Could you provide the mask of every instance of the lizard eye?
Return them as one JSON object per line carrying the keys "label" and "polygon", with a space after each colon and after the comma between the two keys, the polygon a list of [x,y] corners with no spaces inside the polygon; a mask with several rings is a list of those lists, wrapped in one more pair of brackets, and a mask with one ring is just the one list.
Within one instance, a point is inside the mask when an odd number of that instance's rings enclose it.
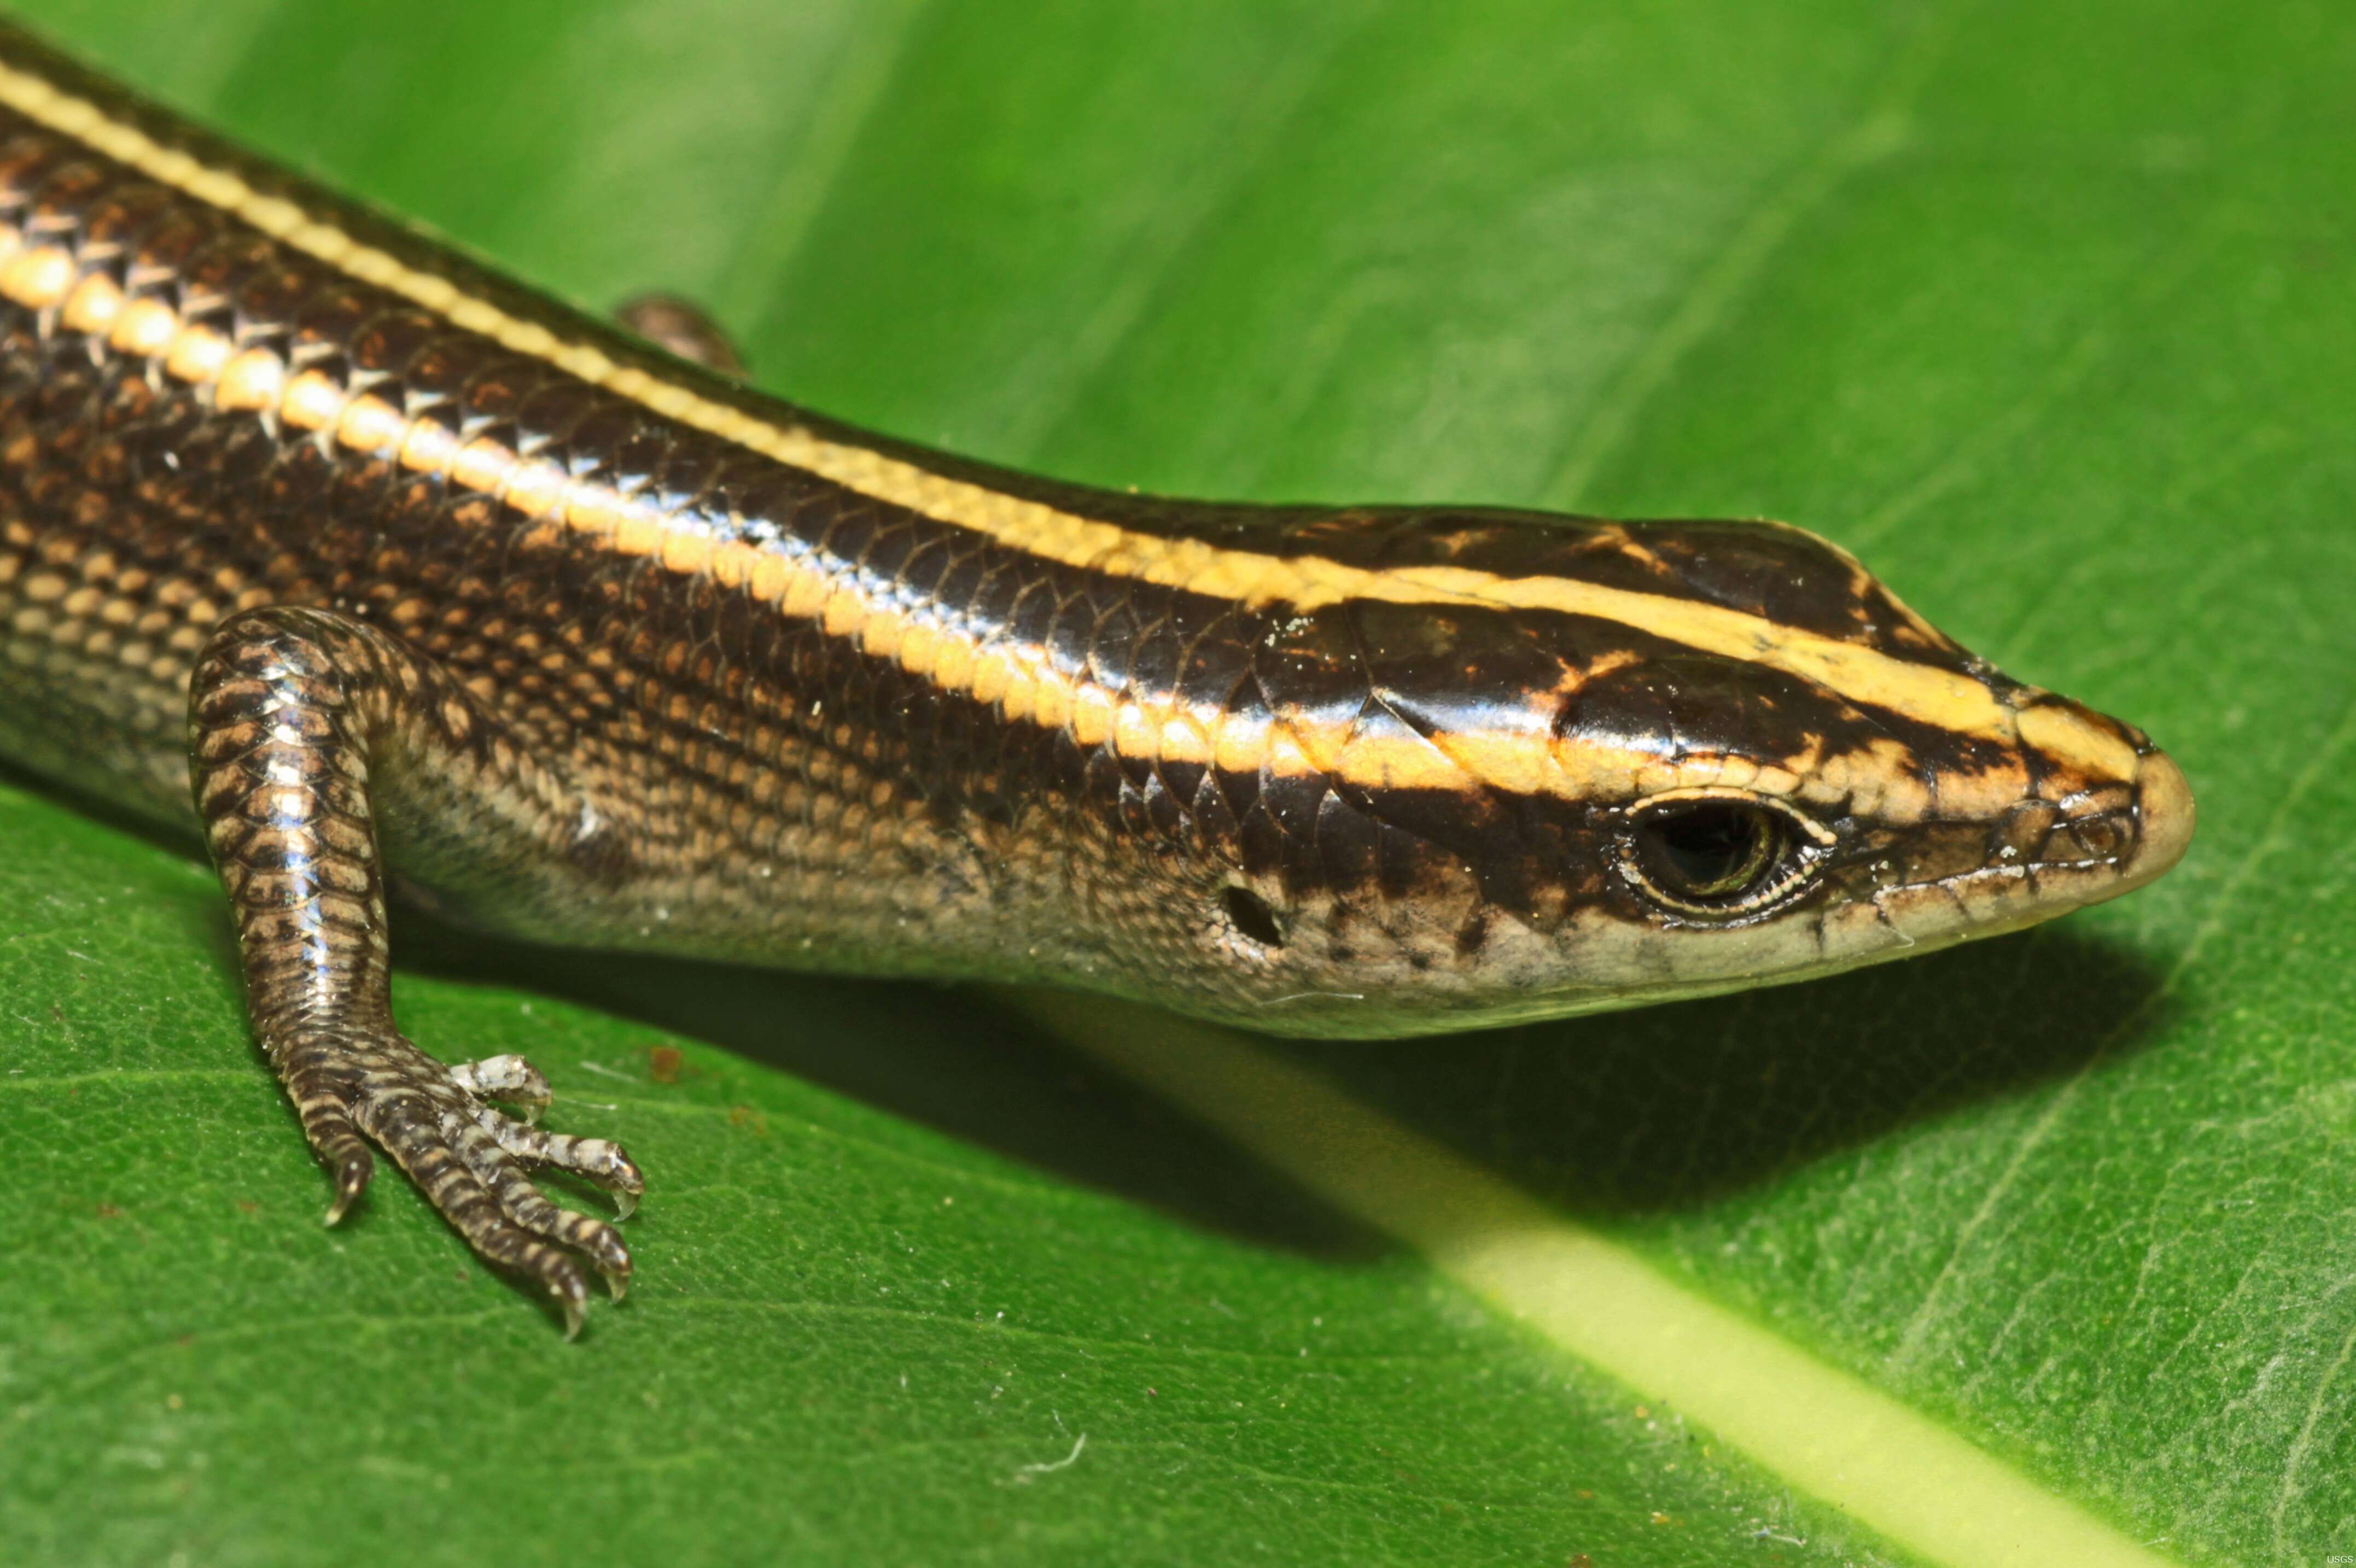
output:
{"label": "lizard eye", "polygon": [[1812,880],[1833,835],[1791,808],[1753,796],[1722,792],[1676,791],[1639,804],[1628,812],[1621,838],[1620,868],[1630,882],[1651,901],[1678,914],[1725,920],[1757,914],[1792,896]]}

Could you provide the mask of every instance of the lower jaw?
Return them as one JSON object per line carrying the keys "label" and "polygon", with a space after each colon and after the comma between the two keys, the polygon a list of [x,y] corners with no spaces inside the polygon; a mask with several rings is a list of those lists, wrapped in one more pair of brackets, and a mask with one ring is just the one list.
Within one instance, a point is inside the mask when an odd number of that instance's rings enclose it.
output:
{"label": "lower jaw", "polygon": [[[1569,933],[1528,936],[1536,947],[1525,963],[1494,963],[1477,975],[1437,973],[1403,965],[1296,978],[1265,997],[1197,997],[1180,1003],[1182,1009],[1249,1030],[1289,1037],[1369,1040],[1471,1031],[1637,1008],[1814,979],[2023,929],[2128,891],[2149,878],[2128,878],[2115,862],[1989,868],[1890,890],[1826,913],[1821,922],[1748,927],[1748,933],[1692,928],[1670,932],[1594,916]],[[1564,974],[1583,971],[1584,983],[1561,984]],[[1516,968],[1530,976],[1526,987],[1513,984]]]}

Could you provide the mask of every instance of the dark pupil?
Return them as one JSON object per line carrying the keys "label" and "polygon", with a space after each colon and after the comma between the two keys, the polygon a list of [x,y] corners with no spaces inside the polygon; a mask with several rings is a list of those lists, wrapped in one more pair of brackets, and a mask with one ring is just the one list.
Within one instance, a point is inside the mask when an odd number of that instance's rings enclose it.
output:
{"label": "dark pupil", "polygon": [[1656,870],[1683,896],[1706,898],[1738,892],[1754,881],[1771,862],[1777,837],[1775,827],[1763,812],[1734,805],[1705,804],[1655,812],[1644,819],[1640,829],[1652,850]]}

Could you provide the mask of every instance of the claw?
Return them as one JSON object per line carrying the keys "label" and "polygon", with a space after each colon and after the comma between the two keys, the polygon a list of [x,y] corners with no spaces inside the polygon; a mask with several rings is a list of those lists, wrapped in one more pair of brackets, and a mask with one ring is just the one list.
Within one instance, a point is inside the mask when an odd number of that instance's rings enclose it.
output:
{"label": "claw", "polygon": [[608,1288],[611,1298],[618,1302],[626,1297],[629,1276],[625,1271],[601,1270],[601,1274]]}
{"label": "claw", "polygon": [[560,1266],[560,1272],[544,1279],[544,1283],[562,1311],[566,1324],[566,1339],[568,1342],[577,1339],[586,1322],[587,1293],[579,1273],[568,1264]]}
{"label": "claw", "polygon": [[329,1228],[337,1225],[367,1187],[372,1171],[372,1159],[362,1150],[345,1159],[337,1171],[337,1192],[324,1218],[324,1224]]}
{"label": "claw", "polygon": [[610,1144],[606,1146],[609,1157],[604,1170],[592,1177],[611,1194],[615,1202],[617,1221],[627,1221],[637,1211],[645,1189],[644,1175],[620,1148]]}

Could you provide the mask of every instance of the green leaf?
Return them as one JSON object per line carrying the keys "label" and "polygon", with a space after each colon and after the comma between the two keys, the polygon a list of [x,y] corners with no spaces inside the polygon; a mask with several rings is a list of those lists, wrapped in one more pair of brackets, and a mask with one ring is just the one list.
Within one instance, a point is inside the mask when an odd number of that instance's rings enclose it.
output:
{"label": "green leaf", "polygon": [[[1751,1370],[1793,1409],[1854,1384],[2127,1541],[2189,1563],[2315,1563],[2356,1548],[2356,22],[2328,0],[1558,5],[918,5],[914,0],[274,4],[255,0],[48,0],[27,10],[65,41],[229,129],[596,307],[659,286],[713,303],[768,387],[894,432],[1101,483],[1228,496],[1537,502],[1619,514],[1788,516],[1855,548],[1929,616],[2007,667],[2147,725],[2191,773],[2203,821],[2190,859],[2154,889],[2033,934],[1797,988],[1445,1041],[1247,1051],[1147,1016],[1044,1028],[991,997],[513,951],[403,926],[398,1003],[410,1031],[447,1056],[528,1051],[558,1085],[553,1125],[622,1137],[651,1172],[637,1290],[571,1346],[391,1178],[339,1229],[319,1226],[327,1189],[243,1031],[219,895],[197,862],[29,790],[0,791],[0,1253],[16,1264],[0,1330],[0,1539],[27,1562],[1343,1563],[1678,1564],[1966,1562],[1955,1540],[1880,1531],[1833,1508],[1796,1441],[1724,1438],[1580,1328],[1582,1276],[1551,1275],[1552,1317],[1459,1244],[1443,1200],[1499,1179],[1537,1237],[1589,1237],[1686,1308],[1733,1315],[1695,1354],[1759,1340]],[[1883,1446],[1924,1492],[1988,1499],[1902,1435]],[[1269,1131],[1274,1083],[1304,1085],[1331,1120]],[[1353,1128],[1399,1154],[1395,1168],[1328,1158]]]}

